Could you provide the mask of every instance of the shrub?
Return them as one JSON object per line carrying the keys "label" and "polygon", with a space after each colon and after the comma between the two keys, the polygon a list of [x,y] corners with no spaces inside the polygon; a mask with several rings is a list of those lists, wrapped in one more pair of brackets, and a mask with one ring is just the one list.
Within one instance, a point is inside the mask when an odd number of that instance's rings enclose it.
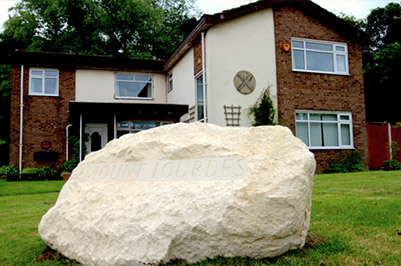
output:
{"label": "shrub", "polygon": [[362,159],[362,153],[357,151],[353,151],[349,152],[341,152],[337,160],[329,165],[326,169],[326,172],[331,173],[340,173],[357,172],[364,171],[366,170],[365,166],[361,163]]}
{"label": "shrub", "polygon": [[72,172],[76,167],[78,164],[79,160],[77,159],[72,159],[74,160],[69,160],[65,162],[61,165],[61,171],[63,172],[67,172],[72,173]]}
{"label": "shrub", "polygon": [[257,101],[249,110],[249,116],[253,115],[254,119],[253,120],[252,126],[271,125],[276,125],[275,120],[275,111],[272,100],[270,99],[269,90],[270,86],[264,90],[261,95]]}
{"label": "shrub", "polygon": [[7,179],[7,181],[14,181],[18,179],[19,173],[18,169],[15,166],[11,165],[9,166],[4,166],[0,167],[0,175],[5,175]]}
{"label": "shrub", "polygon": [[24,168],[21,172],[21,180],[38,180],[39,178],[38,174],[39,172],[39,168]]}
{"label": "shrub", "polygon": [[38,170],[38,176],[39,178],[44,180],[49,179],[56,179],[58,174],[57,170],[56,170],[49,166],[46,166],[39,169]]}
{"label": "shrub", "polygon": [[387,160],[383,162],[383,167],[382,165],[381,170],[390,171],[397,170],[401,170],[401,163],[396,160],[397,159],[393,159],[391,160]]}

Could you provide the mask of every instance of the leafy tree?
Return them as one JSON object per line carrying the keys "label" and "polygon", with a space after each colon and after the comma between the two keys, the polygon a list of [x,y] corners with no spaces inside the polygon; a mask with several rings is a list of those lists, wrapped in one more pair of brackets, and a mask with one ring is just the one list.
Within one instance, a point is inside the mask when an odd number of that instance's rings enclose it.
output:
{"label": "leafy tree", "polygon": [[365,84],[366,109],[368,121],[388,121],[394,123],[401,121],[401,114],[397,108],[399,102],[398,97],[399,79],[401,72],[401,5],[397,3],[389,3],[386,7],[373,9],[365,20],[357,20],[355,17],[342,15],[342,18],[359,28],[367,34],[368,40],[363,47],[364,80]]}
{"label": "leafy tree", "polygon": [[136,57],[166,59],[189,32],[196,20],[197,11],[194,7],[194,0],[123,0],[119,1],[111,0],[23,0],[11,9],[12,15],[4,25],[4,30],[0,37],[3,46],[20,49],[86,54],[135,56]]}

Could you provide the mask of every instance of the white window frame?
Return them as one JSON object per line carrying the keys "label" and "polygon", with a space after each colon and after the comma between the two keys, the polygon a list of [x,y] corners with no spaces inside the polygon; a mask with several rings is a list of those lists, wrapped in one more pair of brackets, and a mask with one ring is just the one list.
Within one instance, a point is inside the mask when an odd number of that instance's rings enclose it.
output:
{"label": "white window frame", "polygon": [[[292,67],[292,70],[296,72],[322,73],[325,74],[346,75],[349,75],[348,48],[346,43],[326,41],[321,40],[298,38],[291,38]],[[334,71],[309,70],[307,68],[307,61],[308,59],[306,55],[307,51],[319,53],[332,54],[333,58],[333,64]],[[304,65],[304,69],[297,69],[296,67],[295,60],[294,51],[303,51]],[[308,48],[306,48],[306,43],[311,43],[328,45],[332,45],[333,47],[332,51],[328,51]],[[337,56],[345,56],[345,72],[337,70]],[[303,42],[303,48],[294,47],[293,43],[294,41]],[[336,47],[337,48],[343,48],[345,51],[337,51]]]}
{"label": "white window frame", "polygon": [[[203,122],[205,121],[205,109],[204,105],[206,104],[205,97],[206,97],[204,93],[203,86],[203,71],[202,71],[196,75],[195,78],[195,107],[196,113],[195,115],[196,121]],[[203,100],[198,100],[198,82],[197,84],[198,79],[201,79],[202,81],[202,85],[201,83],[202,88]],[[202,108],[204,115],[203,113],[203,118],[199,119],[199,114],[198,110],[199,104],[201,101],[203,104]]]}
{"label": "white window frame", "polygon": [[[339,149],[354,149],[353,136],[353,131],[352,114],[349,112],[335,112],[319,111],[299,110],[295,110],[295,124],[297,130],[297,122],[307,123],[308,135],[308,148],[312,150],[318,150]],[[338,136],[338,146],[311,146],[311,123],[326,123],[337,124]],[[333,121],[311,120],[310,117],[311,114],[326,114],[333,115],[333,114],[337,115],[337,120]],[[348,125],[350,132],[350,145],[342,145],[341,125]],[[296,114],[300,114],[298,113],[307,114],[307,119],[297,119]],[[341,116],[346,116],[350,119],[347,120],[341,119]]]}
{"label": "white window frame", "polygon": [[[118,121],[116,124],[116,130],[128,133],[135,133],[146,130],[161,126],[166,125],[174,123],[170,121],[154,121],[148,120],[144,121],[138,120],[121,120],[123,121]],[[136,127],[132,125],[139,124],[141,123],[154,123],[155,125],[154,127],[144,128]],[[124,127],[118,126],[122,123],[127,123],[128,127]]]}
{"label": "white window frame", "polygon": [[173,74],[172,72],[168,74],[168,78],[167,82],[168,88],[168,92],[171,92],[173,89]]}
{"label": "white window frame", "polygon": [[[115,73],[115,98],[118,99],[139,99],[152,100],[154,95],[154,83],[153,85],[154,76],[150,74],[146,73],[131,73],[117,72],[119,73]],[[136,80],[136,76],[147,76],[151,77],[151,81],[145,83],[150,83],[151,89],[150,96],[148,97],[140,97],[122,96],[117,96],[117,88],[118,88],[117,84],[118,82],[137,83],[143,83],[146,81],[138,81]],[[131,75],[133,76],[133,80],[118,80],[116,76],[120,74],[123,75]]]}
{"label": "white window frame", "polygon": [[[29,95],[38,96],[51,96],[55,97],[59,96],[59,71],[58,69],[40,68],[31,68],[29,74]],[[46,94],[45,91],[45,80],[48,79],[56,79],[56,89],[54,94]],[[37,92],[33,92],[32,85],[32,80],[33,78],[42,79],[42,92],[40,93]],[[58,72],[56,77],[50,76],[46,76],[46,71],[54,71]],[[32,73],[34,71],[41,71],[44,73],[41,75],[36,75]]]}

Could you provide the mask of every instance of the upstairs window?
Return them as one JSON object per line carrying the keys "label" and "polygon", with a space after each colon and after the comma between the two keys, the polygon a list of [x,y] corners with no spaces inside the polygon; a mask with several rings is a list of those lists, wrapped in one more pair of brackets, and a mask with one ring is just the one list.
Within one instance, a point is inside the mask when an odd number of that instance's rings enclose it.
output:
{"label": "upstairs window", "polygon": [[169,74],[168,75],[168,92],[172,91],[173,89],[173,74],[171,73]]}
{"label": "upstairs window", "polygon": [[152,76],[144,74],[124,74],[118,73],[114,75],[116,80],[115,97],[118,98],[125,98],[146,99],[152,99],[153,95],[152,88]]}
{"label": "upstairs window", "polygon": [[351,113],[324,112],[304,111],[300,111],[295,113],[296,121],[296,136],[302,140],[309,148],[314,149],[353,149],[352,119]]}
{"label": "upstairs window", "polygon": [[58,96],[59,74],[58,70],[48,69],[30,69],[30,73],[29,92],[30,95],[51,96]]}
{"label": "upstairs window", "polygon": [[323,41],[299,39],[292,39],[292,67],[293,71],[298,71],[319,73],[336,74],[345,75],[349,74],[348,67],[347,45],[344,43],[338,43]]}

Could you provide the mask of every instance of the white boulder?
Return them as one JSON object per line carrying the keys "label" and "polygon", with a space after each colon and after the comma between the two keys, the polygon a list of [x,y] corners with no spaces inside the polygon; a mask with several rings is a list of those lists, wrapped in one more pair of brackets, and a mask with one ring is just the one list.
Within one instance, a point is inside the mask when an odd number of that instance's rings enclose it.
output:
{"label": "white boulder", "polygon": [[125,135],[108,143],[104,149],[90,154],[80,163],[64,186],[55,205],[43,217],[39,226],[39,235],[51,248],[56,249],[66,256],[87,265],[134,265],[165,262],[175,259],[183,259],[189,262],[196,262],[207,258],[245,256],[254,258],[273,257],[292,249],[300,248],[304,245],[309,225],[315,160],[308,148],[285,127],[275,126],[244,128],[224,128],[209,124],[193,123],[168,125],[135,134]]}

